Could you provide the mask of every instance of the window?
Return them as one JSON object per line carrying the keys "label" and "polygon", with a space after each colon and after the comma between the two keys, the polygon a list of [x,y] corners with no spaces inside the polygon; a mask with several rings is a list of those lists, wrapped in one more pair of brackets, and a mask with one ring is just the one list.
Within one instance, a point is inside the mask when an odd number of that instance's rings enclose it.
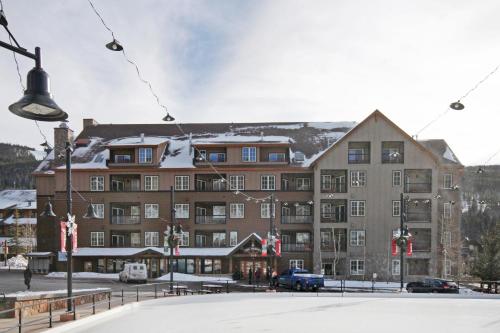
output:
{"label": "window", "polygon": [[159,244],[159,233],[157,232],[145,232],[145,246],[158,246]]}
{"label": "window", "polygon": [[179,242],[179,246],[183,246],[188,247],[189,245],[189,232],[187,231],[183,231],[180,237]]}
{"label": "window", "polygon": [[370,163],[370,142],[349,142],[348,145],[348,162],[349,164],[353,164]]}
{"label": "window", "polygon": [[443,234],[443,245],[446,247],[450,247],[451,245],[452,235],[450,231],[444,231]]}
{"label": "window", "polygon": [[274,152],[268,154],[268,158],[269,162],[285,162],[286,160],[286,154],[284,153],[278,153]]}
{"label": "window", "polygon": [[261,176],[261,190],[275,190],[276,188],[275,180],[275,176],[273,175],[265,175]]}
{"label": "window", "polygon": [[295,207],[296,215],[297,216],[310,216],[311,214],[311,206],[307,204],[300,204]]}
{"label": "window", "polygon": [[452,212],[452,208],[451,210],[452,205],[451,202],[445,202],[443,205],[443,218],[447,219],[451,218]]}
{"label": "window", "polygon": [[189,190],[189,176],[175,176],[175,190],[178,191],[185,191]]}
{"label": "window", "polygon": [[452,261],[448,259],[446,259],[445,262],[445,277],[452,274]]}
{"label": "window", "polygon": [[351,203],[351,216],[365,216],[365,201],[361,200],[352,200]]}
{"label": "window", "polygon": [[299,244],[310,244],[310,233],[308,232],[297,232],[295,236],[296,236],[296,243]]}
{"label": "window", "polygon": [[332,203],[328,202],[326,203],[321,203],[320,210],[321,208],[321,217],[324,218],[332,218],[333,214],[333,207]]}
{"label": "window", "polygon": [[290,259],[289,262],[289,268],[292,269],[304,269],[304,260],[302,259]]}
{"label": "window", "polygon": [[244,218],[244,204],[242,203],[231,203],[230,206],[230,218]]}
{"label": "window", "polygon": [[366,171],[351,171],[351,187],[362,187],[366,186]]}
{"label": "window", "polygon": [[230,234],[230,241],[229,246],[236,246],[238,242],[238,235],[237,231],[231,231]]}
{"label": "window", "polygon": [[399,200],[395,200],[397,201],[392,201],[392,216],[400,216],[401,210],[401,201]]}
{"label": "window", "polygon": [[159,216],[159,204],[145,204],[145,218],[158,218]]}
{"label": "window", "polygon": [[175,217],[181,219],[185,219],[189,218],[189,204],[175,204]]}
{"label": "window", "polygon": [[226,233],[224,232],[215,232],[212,234],[213,240],[213,247],[225,247],[226,245]]}
{"label": "window", "polygon": [[145,191],[158,191],[159,187],[159,177],[157,176],[145,176]]}
{"label": "window", "polygon": [[90,179],[90,191],[104,191],[104,176],[91,176]]}
{"label": "window", "polygon": [[199,234],[195,236],[195,246],[198,247],[206,247],[207,239],[206,235],[201,235]]}
{"label": "window", "polygon": [[256,147],[243,147],[242,150],[242,161],[245,162],[256,162]]}
{"label": "window", "polygon": [[364,246],[365,244],[365,231],[363,230],[354,230],[350,231],[350,245],[353,246]]}
{"label": "window", "polygon": [[91,246],[94,247],[104,246],[104,232],[91,232]]}
{"label": "window", "polygon": [[144,163],[144,164],[148,163],[152,163],[152,148],[139,148],[139,163]]}
{"label": "window", "polygon": [[296,162],[303,162],[305,160],[305,156],[303,152],[297,151],[296,151],[294,155],[294,158]]}
{"label": "window", "polygon": [[133,232],[135,233],[130,233],[130,237],[131,247],[141,247],[141,234],[138,232]]}
{"label": "window", "polygon": [[[270,218],[270,204],[268,203],[261,203],[261,218]],[[273,203],[273,214],[272,212],[274,218],[275,215],[275,206]]]}
{"label": "window", "polygon": [[299,191],[307,191],[311,189],[311,179],[309,178],[297,178],[296,181],[296,189]]}
{"label": "window", "polygon": [[364,260],[351,260],[350,263],[350,271],[351,275],[364,275]]}
{"label": "window", "polygon": [[383,141],[382,144],[382,154],[381,159],[382,163],[404,163],[404,141]]}
{"label": "window", "polygon": [[203,161],[207,161],[206,160],[207,153],[206,150],[199,150],[199,160]]}
{"label": "window", "polygon": [[392,275],[400,275],[400,260],[395,259],[393,260],[392,261]]}
{"label": "window", "polygon": [[101,219],[105,218],[104,217],[104,204],[92,204],[93,209],[96,216],[96,218]]}
{"label": "window", "polygon": [[451,174],[444,174],[443,188],[446,189],[452,189],[453,187],[453,175]]}
{"label": "window", "polygon": [[242,175],[231,175],[230,177],[229,175],[230,190],[244,190],[244,176]]}
{"label": "window", "polygon": [[209,161],[212,162],[216,163],[217,162],[225,162],[226,160],[226,155],[225,153],[217,152],[212,152],[210,153],[209,154]]}
{"label": "window", "polygon": [[392,186],[396,187],[397,186],[401,186],[402,184],[401,179],[402,181],[402,171],[400,170],[395,170],[393,171],[392,172]]}
{"label": "window", "polygon": [[330,175],[321,175],[321,190],[331,190],[332,188],[332,176]]}

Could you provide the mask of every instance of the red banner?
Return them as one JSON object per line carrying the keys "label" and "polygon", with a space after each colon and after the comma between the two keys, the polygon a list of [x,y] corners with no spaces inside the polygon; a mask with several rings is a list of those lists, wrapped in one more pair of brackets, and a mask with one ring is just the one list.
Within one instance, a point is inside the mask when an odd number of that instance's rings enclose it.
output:
{"label": "red banner", "polygon": [[398,253],[398,248],[397,244],[396,239],[393,238],[391,242],[391,250],[392,256],[396,256]]}
{"label": "red banner", "polygon": [[267,256],[267,241],[266,239],[262,239],[261,243],[262,249],[262,256],[265,257]]}
{"label": "red banner", "polygon": [[66,235],[67,231],[66,222],[60,222],[60,244],[61,252],[66,252]]}
{"label": "red banner", "polygon": [[279,239],[277,239],[275,244],[276,244],[275,246],[276,256],[281,256],[281,240]]}
{"label": "red banner", "polygon": [[177,245],[175,248],[174,256],[175,254],[175,256],[179,256],[180,254],[179,246]]}
{"label": "red banner", "polygon": [[73,252],[77,252],[78,248],[77,244],[78,244],[77,240],[78,236],[77,229],[77,224],[75,223],[73,223],[72,244],[72,250]]}
{"label": "red banner", "polygon": [[411,256],[413,251],[412,246],[412,240],[410,237],[407,242],[406,254],[407,256]]}

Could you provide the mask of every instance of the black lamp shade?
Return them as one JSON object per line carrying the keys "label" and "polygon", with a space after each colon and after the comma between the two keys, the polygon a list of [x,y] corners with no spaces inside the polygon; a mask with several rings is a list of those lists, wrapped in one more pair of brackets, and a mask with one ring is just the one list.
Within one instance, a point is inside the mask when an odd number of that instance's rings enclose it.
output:
{"label": "black lamp shade", "polygon": [[53,211],[52,205],[50,201],[48,201],[45,206],[44,209],[44,210],[40,215],[40,216],[45,217],[56,217],[56,215]]}
{"label": "black lamp shade", "polygon": [[121,51],[123,50],[123,46],[115,39],[113,39],[113,41],[107,44],[106,43],[106,48],[107,48],[112,51]]}
{"label": "black lamp shade", "polygon": [[168,122],[173,121],[176,119],[168,113],[167,114],[163,119],[163,121],[167,121]]}
{"label": "black lamp shade", "polygon": [[27,88],[22,98],[17,102],[9,106],[9,110],[13,113],[21,117],[34,120],[45,121],[62,121],[66,120],[68,116],[54,101],[50,93],[50,85],[49,76],[41,67],[35,67],[28,73],[27,80]]}
{"label": "black lamp shade", "polygon": [[86,213],[83,217],[83,218],[88,219],[96,219],[97,217],[96,213],[95,212],[94,208],[92,204],[89,204],[87,208],[87,212]]}
{"label": "black lamp shade", "polygon": [[459,101],[455,102],[450,104],[450,108],[454,110],[463,110],[465,106]]}

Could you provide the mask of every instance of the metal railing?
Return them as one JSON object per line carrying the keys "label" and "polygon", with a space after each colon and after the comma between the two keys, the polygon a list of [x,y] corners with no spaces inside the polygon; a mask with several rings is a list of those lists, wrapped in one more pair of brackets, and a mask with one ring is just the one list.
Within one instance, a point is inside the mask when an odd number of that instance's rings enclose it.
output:
{"label": "metal railing", "polygon": [[303,252],[312,251],[312,244],[310,243],[284,243],[281,245],[283,253],[284,252]]}
{"label": "metal railing", "polygon": [[296,224],[313,223],[313,216],[311,215],[291,215],[287,216],[282,214],[281,219],[281,223],[284,224]]}
{"label": "metal railing", "polygon": [[337,183],[331,182],[322,182],[320,187],[322,193],[346,193],[347,191],[347,186],[346,182],[335,182]]}
{"label": "metal railing", "polygon": [[195,223],[198,224],[226,224],[226,219],[227,219],[226,215],[199,215],[195,216]]}
{"label": "metal railing", "polygon": [[218,192],[230,190],[226,182],[218,182],[214,183],[210,180],[204,181],[196,180],[195,183],[195,189],[196,191],[205,192]]}
{"label": "metal railing", "polygon": [[114,224],[125,225],[136,224],[140,224],[141,222],[141,216],[139,215],[121,215],[119,216],[112,216],[112,218],[111,223]]}
{"label": "metal railing", "polygon": [[351,164],[359,164],[370,163],[370,154],[354,153],[349,152],[348,155],[348,163]]}
{"label": "metal railing", "polygon": [[404,190],[405,193],[431,193],[432,191],[432,183],[430,182],[421,182],[417,183],[405,183]]}
{"label": "metal railing", "polygon": [[327,213],[322,213],[320,217],[320,222],[329,223],[343,223],[347,222],[347,214]]}

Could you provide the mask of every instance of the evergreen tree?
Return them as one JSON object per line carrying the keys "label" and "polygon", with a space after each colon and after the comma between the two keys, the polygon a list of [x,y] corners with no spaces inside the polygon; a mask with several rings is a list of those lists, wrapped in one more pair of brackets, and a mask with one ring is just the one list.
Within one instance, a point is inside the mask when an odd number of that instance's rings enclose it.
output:
{"label": "evergreen tree", "polygon": [[490,228],[489,232],[484,233],[481,239],[478,253],[474,263],[472,273],[485,281],[494,281],[500,279],[500,236],[499,229],[497,226]]}

